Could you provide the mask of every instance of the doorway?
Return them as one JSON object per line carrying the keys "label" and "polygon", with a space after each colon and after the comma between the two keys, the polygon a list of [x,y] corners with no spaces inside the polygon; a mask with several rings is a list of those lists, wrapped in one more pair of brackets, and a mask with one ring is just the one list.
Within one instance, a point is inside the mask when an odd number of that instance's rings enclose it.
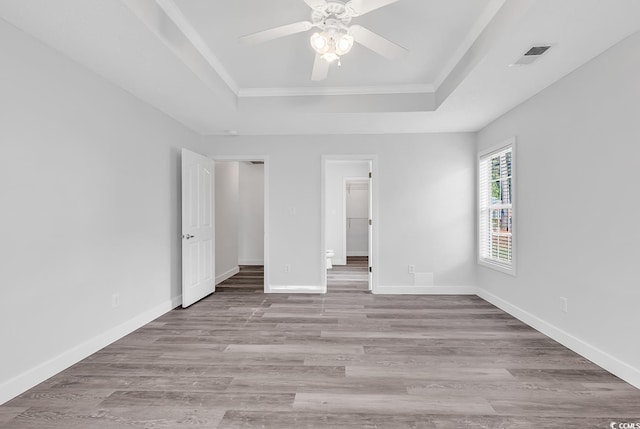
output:
{"label": "doorway", "polygon": [[221,292],[230,288],[242,288],[250,292],[256,290],[266,291],[268,282],[267,268],[268,264],[268,225],[267,221],[268,183],[268,163],[265,157],[235,157],[215,157],[216,177],[215,192],[216,258],[216,289]]}
{"label": "doorway", "polygon": [[346,258],[367,258],[369,254],[369,236],[368,232],[369,228],[368,222],[370,218],[369,207],[369,179],[367,175],[364,177],[354,177],[344,178],[343,196],[345,211],[345,222],[344,241],[346,248]]}
{"label": "doorway", "polygon": [[322,165],[322,271],[322,282],[325,291],[356,291],[375,292],[378,277],[375,265],[377,261],[377,226],[375,220],[377,216],[377,204],[373,182],[376,166],[376,157],[371,155],[341,155],[336,156],[323,156]]}

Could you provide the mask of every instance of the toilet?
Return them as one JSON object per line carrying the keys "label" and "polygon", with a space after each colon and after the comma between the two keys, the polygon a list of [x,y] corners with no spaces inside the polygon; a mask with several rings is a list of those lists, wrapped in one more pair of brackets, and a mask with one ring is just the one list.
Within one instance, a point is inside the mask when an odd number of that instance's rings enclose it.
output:
{"label": "toilet", "polygon": [[332,260],[331,258],[335,256],[334,250],[330,249],[328,249],[325,251],[326,261],[326,269],[331,269],[332,267]]}

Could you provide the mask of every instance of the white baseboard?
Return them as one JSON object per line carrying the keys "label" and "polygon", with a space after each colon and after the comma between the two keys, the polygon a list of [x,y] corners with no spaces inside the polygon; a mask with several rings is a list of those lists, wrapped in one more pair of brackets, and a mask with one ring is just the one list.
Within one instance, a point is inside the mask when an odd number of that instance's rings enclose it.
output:
{"label": "white baseboard", "polygon": [[80,344],[48,360],[33,368],[22,373],[0,385],[0,405],[1,405],[46,380],[56,374],[68,368],[108,345],[118,340],[175,308],[181,304],[181,297],[177,296],[115,327]]}
{"label": "white baseboard", "polygon": [[318,294],[326,294],[326,287],[319,285],[298,286],[292,285],[268,285],[266,288],[265,293],[295,293]]}
{"label": "white baseboard", "polygon": [[239,267],[237,266],[233,268],[217,276],[216,275],[215,284],[217,285],[227,279],[239,273]]}
{"label": "white baseboard", "polygon": [[553,325],[526,311],[481,288],[478,288],[478,296],[556,341],[591,361],[625,381],[640,389],[640,369],[620,360],[613,356]]}
{"label": "white baseboard", "polygon": [[347,251],[347,256],[368,256],[368,251],[366,250],[364,251]]}
{"label": "white baseboard", "polygon": [[264,265],[264,260],[262,259],[239,259],[238,264],[241,265],[256,266],[260,266]]}
{"label": "white baseboard", "polygon": [[380,285],[373,290],[373,294],[404,295],[475,295],[478,289],[474,286],[424,286],[404,285],[400,286]]}

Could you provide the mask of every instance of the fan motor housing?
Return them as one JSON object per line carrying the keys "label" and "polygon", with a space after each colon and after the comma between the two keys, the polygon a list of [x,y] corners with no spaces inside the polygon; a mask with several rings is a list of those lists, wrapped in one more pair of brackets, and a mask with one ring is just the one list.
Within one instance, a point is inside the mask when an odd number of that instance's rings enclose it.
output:
{"label": "fan motor housing", "polygon": [[321,28],[323,28],[331,23],[333,27],[338,23],[344,26],[348,26],[353,18],[346,8],[344,3],[338,2],[327,2],[326,7],[322,7],[321,9],[315,9],[312,11],[311,18],[312,23],[317,25]]}

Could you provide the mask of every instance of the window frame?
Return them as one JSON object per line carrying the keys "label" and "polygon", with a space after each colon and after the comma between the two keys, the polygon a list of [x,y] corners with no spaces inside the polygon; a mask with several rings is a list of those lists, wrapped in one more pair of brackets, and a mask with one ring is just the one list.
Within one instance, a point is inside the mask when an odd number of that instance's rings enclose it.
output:
{"label": "window frame", "polygon": [[[478,265],[511,275],[516,277],[517,235],[517,210],[516,203],[518,191],[516,186],[517,178],[516,139],[514,136],[501,143],[479,152],[477,159],[477,218],[477,261]],[[511,256],[511,264],[506,264],[483,257],[482,252],[483,239],[482,234],[482,223],[487,221],[483,219],[482,193],[489,191],[481,189],[482,178],[480,177],[481,173],[481,164],[484,160],[492,155],[510,148],[511,150]],[[486,225],[489,230],[491,225]]]}

